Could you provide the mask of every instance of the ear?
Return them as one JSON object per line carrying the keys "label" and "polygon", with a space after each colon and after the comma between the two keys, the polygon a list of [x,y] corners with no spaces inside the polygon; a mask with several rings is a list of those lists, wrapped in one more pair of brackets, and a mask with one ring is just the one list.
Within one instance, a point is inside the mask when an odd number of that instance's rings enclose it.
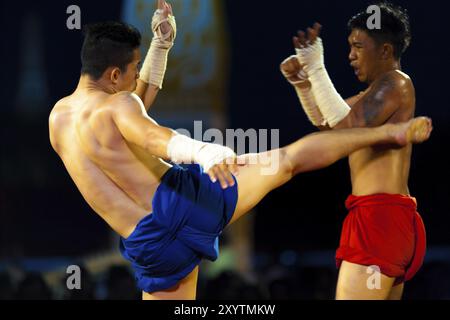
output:
{"label": "ear", "polygon": [[119,68],[113,68],[110,74],[110,79],[113,84],[117,84],[120,76],[121,74],[121,72]]}
{"label": "ear", "polygon": [[382,47],[382,57],[385,61],[386,60],[394,56],[394,49],[392,44],[388,43],[384,43]]}

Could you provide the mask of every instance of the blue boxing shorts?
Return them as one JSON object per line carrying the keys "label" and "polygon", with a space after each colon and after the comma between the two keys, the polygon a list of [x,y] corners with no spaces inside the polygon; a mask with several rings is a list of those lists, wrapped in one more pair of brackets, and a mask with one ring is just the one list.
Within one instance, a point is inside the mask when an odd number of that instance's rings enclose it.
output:
{"label": "blue boxing shorts", "polygon": [[126,239],[121,238],[120,250],[125,259],[131,262],[138,286],[143,291],[149,293],[165,290],[171,288],[192,272],[203,258],[213,261],[217,259],[219,254],[218,239],[224,228],[230,221],[234,213],[238,198],[238,190],[236,178],[234,187],[222,189],[219,183],[212,183],[209,176],[203,172],[199,165],[190,165],[184,168],[176,165],[165,173],[153,197],[153,212],[140,221],[131,235]]}

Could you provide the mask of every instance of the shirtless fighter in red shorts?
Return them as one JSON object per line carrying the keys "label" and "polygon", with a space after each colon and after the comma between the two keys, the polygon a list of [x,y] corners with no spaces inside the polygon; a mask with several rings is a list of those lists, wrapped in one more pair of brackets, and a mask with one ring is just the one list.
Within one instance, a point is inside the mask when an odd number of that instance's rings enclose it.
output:
{"label": "shirtless fighter in red shorts", "polygon": [[[346,205],[349,213],[344,223],[339,247],[336,256],[337,264],[340,268],[336,294],[336,299],[400,299],[403,292],[403,283],[413,277],[422,264],[425,255],[426,241],[424,225],[420,216],[416,211],[416,200],[409,195],[408,182],[412,145],[394,149],[387,147],[374,146],[359,150],[349,156],[353,194],[347,198]],[[413,118],[415,110],[415,91],[410,77],[401,71],[400,58],[409,45],[411,38],[408,17],[404,10],[389,4],[380,4],[381,20],[381,29],[370,29],[367,22],[370,16],[365,10],[352,18],[348,24],[350,32],[348,39],[350,47],[349,59],[358,80],[368,84],[368,89],[354,97],[344,101],[335,89],[325,68],[322,41],[319,36],[321,26],[317,24],[306,33],[300,32],[294,39],[297,54],[285,60],[281,66],[282,73],[295,87],[305,111],[312,123],[322,130],[378,126],[382,124],[403,122]],[[374,275],[372,269],[378,270],[379,286],[372,286],[370,280]]]}

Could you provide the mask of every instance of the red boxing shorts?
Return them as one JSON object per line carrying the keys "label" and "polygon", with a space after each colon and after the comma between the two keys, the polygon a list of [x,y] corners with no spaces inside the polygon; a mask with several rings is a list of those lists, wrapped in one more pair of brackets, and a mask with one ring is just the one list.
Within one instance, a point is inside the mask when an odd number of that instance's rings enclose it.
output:
{"label": "red boxing shorts", "polygon": [[416,199],[409,196],[385,194],[377,194],[367,196],[349,196],[345,203],[349,213],[344,222],[339,247],[336,253],[336,262],[338,269],[343,260],[351,263],[368,266],[378,266],[382,274],[396,278],[395,286],[411,279],[419,270],[423,262],[426,250],[426,236],[424,224],[417,210]]}

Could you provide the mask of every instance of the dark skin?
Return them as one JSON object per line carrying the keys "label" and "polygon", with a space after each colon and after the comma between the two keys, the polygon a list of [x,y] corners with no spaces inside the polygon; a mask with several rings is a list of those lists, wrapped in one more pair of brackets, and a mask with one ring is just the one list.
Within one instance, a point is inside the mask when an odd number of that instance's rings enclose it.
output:
{"label": "dark skin", "polygon": [[[415,91],[411,79],[401,71],[400,60],[395,56],[393,45],[389,43],[377,43],[366,31],[354,28],[348,38],[350,48],[349,59],[356,76],[360,82],[366,83],[368,87],[365,91],[346,100],[347,104],[351,107],[351,113],[332,129],[339,129],[361,127],[373,127],[388,123],[396,123],[409,120],[414,117],[415,107]],[[386,145],[362,149],[349,156],[353,195],[360,196],[382,193],[409,195],[408,183],[412,145],[401,148],[396,148]],[[366,281],[366,266],[351,263],[344,261],[341,266],[336,291],[336,299],[400,299],[403,292],[403,285],[393,287],[395,279],[382,275],[382,290],[367,290]],[[301,48],[315,42],[321,33],[321,25],[316,23],[312,28],[308,28],[306,32],[300,31],[293,40],[295,48]],[[293,74],[299,71],[290,69]],[[331,130],[323,127],[319,130]],[[302,85],[312,85],[308,83]]]}
{"label": "dark skin", "polygon": [[[332,129],[339,129],[361,127],[373,127],[388,123],[396,123],[409,120],[414,116],[415,104],[415,94],[414,87],[410,78],[400,70],[400,60],[395,58],[393,46],[389,43],[379,44],[363,30],[355,29],[351,33],[348,39],[350,47],[349,60],[359,81],[367,83],[368,87],[365,91],[346,100],[351,108],[350,114]],[[354,153],[350,157],[350,161],[353,189],[354,195],[363,195],[379,193],[408,194],[407,182],[409,171],[411,148],[407,147],[393,151],[387,146],[381,147],[377,146],[364,149]],[[315,41],[320,35],[322,26],[316,22],[312,28],[308,28],[305,32],[300,30],[293,41],[296,48],[302,48]],[[322,126],[321,130],[331,129]],[[304,86],[311,85],[308,81]]]}

